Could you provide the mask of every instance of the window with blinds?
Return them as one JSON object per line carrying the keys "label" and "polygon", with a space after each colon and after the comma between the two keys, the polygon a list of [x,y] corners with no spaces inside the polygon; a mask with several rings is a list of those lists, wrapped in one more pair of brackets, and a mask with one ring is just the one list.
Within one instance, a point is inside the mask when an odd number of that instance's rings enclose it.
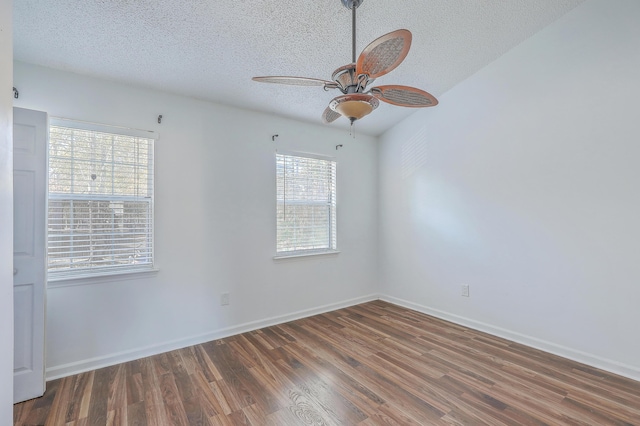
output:
{"label": "window with blinds", "polygon": [[48,272],[50,280],[131,272],[153,268],[153,160],[154,138],[135,136],[119,133],[120,129],[114,129],[96,126],[101,130],[60,125],[51,125],[49,144],[48,254]]}
{"label": "window with blinds", "polygon": [[277,256],[283,256],[331,252],[337,250],[336,233],[336,162],[327,158],[276,154],[277,212],[277,243],[276,252]]}

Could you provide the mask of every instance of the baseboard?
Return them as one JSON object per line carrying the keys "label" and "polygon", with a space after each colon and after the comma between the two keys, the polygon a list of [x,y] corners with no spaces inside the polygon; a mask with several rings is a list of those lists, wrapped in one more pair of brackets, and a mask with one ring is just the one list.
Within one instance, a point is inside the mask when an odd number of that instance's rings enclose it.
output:
{"label": "baseboard", "polygon": [[640,381],[640,368],[628,365],[570,348],[550,342],[516,332],[436,309],[387,295],[379,295],[381,300],[420,312],[476,330],[480,331],[528,346],[603,370],[638,381]]}
{"label": "baseboard", "polygon": [[246,323],[197,335],[165,342],[158,344],[115,353],[56,366],[46,367],[46,381],[52,380],[121,363],[150,356],[239,334],[299,319],[379,299],[377,294],[365,296],[325,305],[265,319]]}
{"label": "baseboard", "polygon": [[166,352],[218,339],[323,313],[379,299],[391,303],[461,325],[497,336],[597,368],[635,380],[640,382],[640,369],[614,361],[499,327],[387,295],[370,295],[299,311],[279,316],[268,318],[185,338],[165,342],[158,344],[115,353],[56,366],[48,367],[46,371],[46,381],[52,380]]}

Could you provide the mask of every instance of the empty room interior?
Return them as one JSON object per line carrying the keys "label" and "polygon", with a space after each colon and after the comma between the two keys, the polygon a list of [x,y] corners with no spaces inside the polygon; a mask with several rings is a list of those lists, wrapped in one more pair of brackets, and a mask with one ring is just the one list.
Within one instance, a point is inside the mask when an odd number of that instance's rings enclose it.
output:
{"label": "empty room interior", "polygon": [[640,2],[635,0],[435,1],[352,0],[223,2],[211,0],[137,2],[4,0],[0,6],[0,284],[0,425],[173,425],[262,424],[640,425],[640,166]]}

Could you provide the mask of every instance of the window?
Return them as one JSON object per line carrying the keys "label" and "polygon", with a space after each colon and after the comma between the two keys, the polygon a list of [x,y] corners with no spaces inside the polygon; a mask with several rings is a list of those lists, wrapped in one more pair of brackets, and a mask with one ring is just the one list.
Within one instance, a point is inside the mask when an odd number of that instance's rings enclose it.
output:
{"label": "window", "polygon": [[154,139],[152,132],[146,132],[80,123],[72,123],[65,120],[51,120],[49,144],[49,154],[48,247],[48,272],[50,280],[112,274],[153,269],[153,161]]}
{"label": "window", "polygon": [[276,252],[277,256],[283,256],[332,252],[337,250],[336,243],[336,162],[326,158],[295,155],[287,155],[277,154],[276,159],[277,170],[276,175],[277,191],[277,243]]}

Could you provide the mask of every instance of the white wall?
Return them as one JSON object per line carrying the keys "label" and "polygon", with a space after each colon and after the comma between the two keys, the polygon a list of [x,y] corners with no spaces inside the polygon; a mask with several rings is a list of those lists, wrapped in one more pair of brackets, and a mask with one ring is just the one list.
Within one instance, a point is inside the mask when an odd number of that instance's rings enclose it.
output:
{"label": "white wall", "polygon": [[[47,369],[49,378],[195,343],[270,323],[371,299],[377,291],[377,243],[376,190],[377,156],[376,139],[360,135],[354,141],[347,132],[320,125],[316,126],[187,98],[24,64],[15,63],[15,83],[21,94],[16,106],[46,111],[52,116],[158,131],[160,138],[156,145],[156,256],[158,274],[129,280],[96,280],[88,285],[52,287],[48,289],[47,326]],[[338,156],[338,255],[274,261],[275,245],[275,148]],[[220,293],[230,292],[231,305],[220,307]],[[162,125],[157,123],[157,115],[163,114]],[[275,144],[270,137],[280,134]],[[345,146],[336,152],[337,143]]]}
{"label": "white wall", "polygon": [[12,424],[13,411],[13,273],[13,179],[12,98],[11,90],[13,77],[12,22],[12,1],[0,1],[0,87],[2,91],[0,98],[0,424],[6,425]]}
{"label": "white wall", "polygon": [[[634,0],[600,1],[590,0],[442,96],[440,106],[416,113],[381,137],[380,149],[380,230],[381,290],[387,299],[636,378],[640,380],[640,308],[640,220],[640,120],[638,104],[640,89],[640,3]],[[470,284],[471,298],[461,297],[461,284]]]}

